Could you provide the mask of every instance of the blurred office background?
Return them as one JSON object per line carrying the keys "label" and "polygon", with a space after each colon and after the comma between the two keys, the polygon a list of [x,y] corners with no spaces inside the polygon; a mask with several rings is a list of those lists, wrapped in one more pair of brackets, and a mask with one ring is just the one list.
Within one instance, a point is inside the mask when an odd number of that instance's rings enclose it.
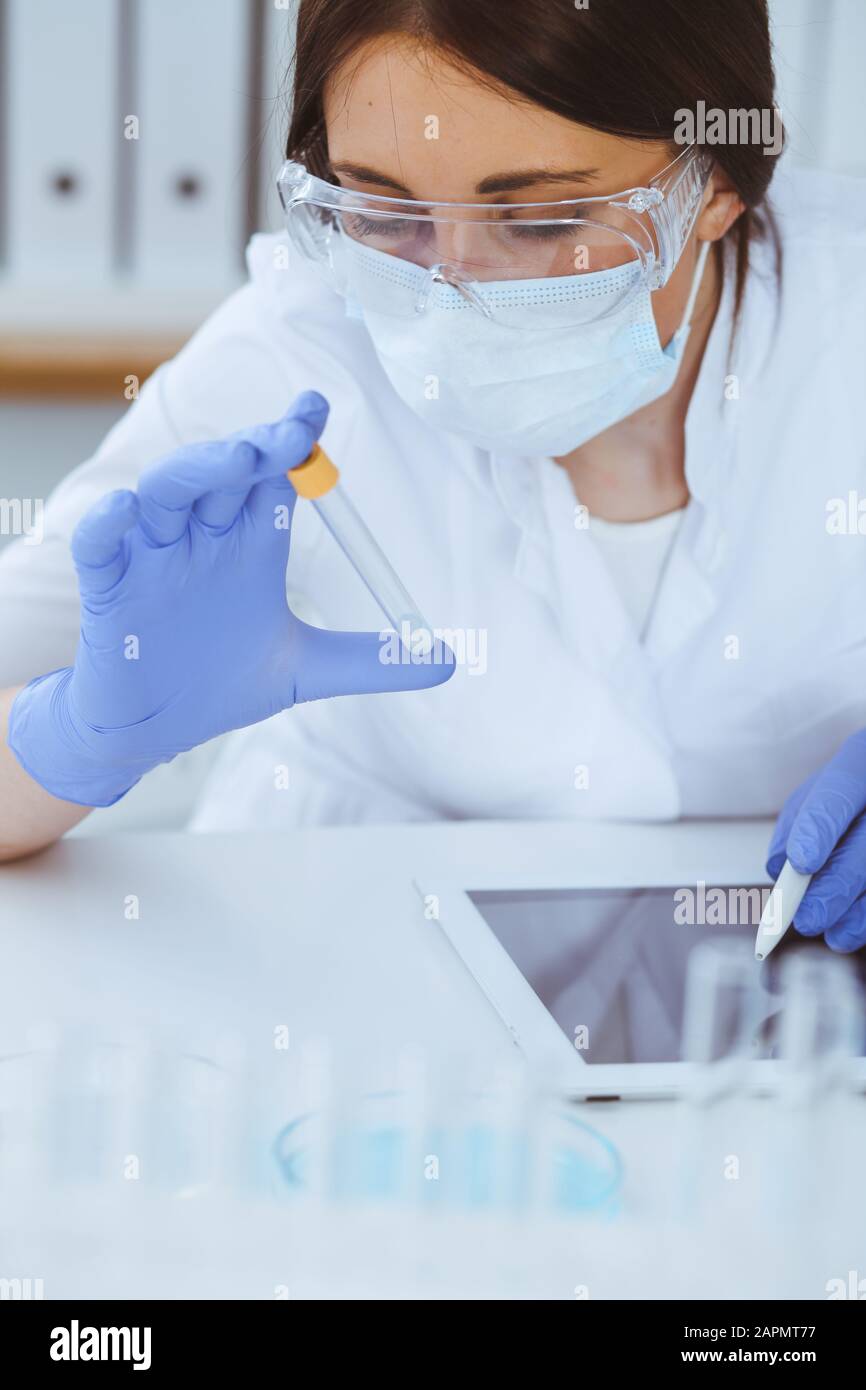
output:
{"label": "blurred office background", "polygon": [[[252,230],[279,226],[273,179],[281,161],[289,107],[289,71],[297,0],[8,0],[0,0],[0,496],[45,497],[62,474],[89,456],[115,418],[130,405],[124,396],[124,379],[133,372],[143,379],[156,363],[171,355],[212,308],[243,279],[243,248]],[[789,131],[789,158],[801,164],[866,176],[862,62],[866,47],[866,0],[772,0],[780,105]]]}
{"label": "blurred office background", "polygon": [[62,475],[89,456],[116,418],[130,406],[123,389],[130,373],[143,380],[158,362],[165,360],[244,278],[244,247],[253,231],[279,225],[275,185],[290,107],[290,73],[297,0],[5,0],[0,0],[0,496],[45,497]]}

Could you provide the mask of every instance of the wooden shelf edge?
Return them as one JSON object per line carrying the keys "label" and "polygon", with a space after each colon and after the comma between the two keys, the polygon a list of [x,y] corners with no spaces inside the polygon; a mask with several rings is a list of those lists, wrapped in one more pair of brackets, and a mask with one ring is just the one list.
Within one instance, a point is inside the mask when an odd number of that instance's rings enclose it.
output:
{"label": "wooden shelf edge", "polygon": [[158,366],[176,353],[189,335],[165,335],[132,339],[13,336],[5,333],[0,336],[0,398],[68,397],[96,399],[116,398],[123,401],[130,386],[128,378],[135,376],[140,386]]}

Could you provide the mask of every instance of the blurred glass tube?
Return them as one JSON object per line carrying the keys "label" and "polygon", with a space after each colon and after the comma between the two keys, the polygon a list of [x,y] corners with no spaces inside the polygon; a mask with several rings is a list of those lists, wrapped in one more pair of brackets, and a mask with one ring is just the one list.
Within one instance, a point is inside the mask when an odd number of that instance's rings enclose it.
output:
{"label": "blurred glass tube", "polygon": [[687,971],[682,1052],[691,1069],[689,1096],[696,1101],[710,1101],[745,1086],[752,1063],[761,1055],[761,1031],[772,1006],[760,983],[760,973],[756,968],[753,950],[743,939],[718,938],[699,944],[690,954]]}
{"label": "blurred glass tube", "polygon": [[862,1053],[864,1038],[864,1007],[862,994],[851,961],[816,948],[796,951],[783,962],[780,976],[784,1001],[779,1051],[782,1063],[782,1094],[789,1103],[812,1105],[836,1091],[847,1093],[853,1090],[855,1061]]}
{"label": "blurred glass tube", "polygon": [[[688,1066],[684,1098],[679,1114],[679,1160],[672,1213],[713,1229],[721,1246],[739,1223],[750,1234],[749,1220],[742,1219],[755,1195],[754,1170],[766,1151],[763,1130],[767,1116],[751,1094],[754,1063],[761,1054],[763,1027],[774,1003],[762,988],[751,941],[719,937],[696,945],[688,960],[681,1055]],[[695,1279],[707,1277],[697,1243]]]}
{"label": "blurred glass tube", "polygon": [[[782,963],[780,972],[783,1006],[778,1063],[780,1083],[774,1106],[774,1150],[767,1185],[767,1207],[787,1239],[790,1259],[801,1266],[805,1280],[814,1279],[814,1296],[823,1296],[827,1275],[853,1266],[866,1234],[862,1199],[863,1097],[855,1096],[856,1068],[864,1043],[864,1000],[851,962],[820,945],[795,949]],[[813,1287],[805,1282],[808,1297]]]}

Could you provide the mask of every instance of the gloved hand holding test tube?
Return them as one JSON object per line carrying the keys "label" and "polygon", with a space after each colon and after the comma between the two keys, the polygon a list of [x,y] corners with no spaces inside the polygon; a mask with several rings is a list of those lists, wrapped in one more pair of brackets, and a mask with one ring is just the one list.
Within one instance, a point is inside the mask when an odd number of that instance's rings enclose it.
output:
{"label": "gloved hand holding test tube", "polygon": [[433,650],[434,640],[432,631],[341,484],[339,471],[317,442],[307,460],[287,471],[287,476],[299,496],[311,501],[325,525],[410,653],[425,659]]}
{"label": "gloved hand holding test tube", "polygon": [[[327,402],[317,391],[302,392],[278,421],[253,426],[226,438],[183,445],[142,472],[135,490],[121,489],[99,498],[80,520],[70,542],[81,595],[81,637],[73,664],[37,677],[18,693],[9,716],[8,746],[30,777],[56,798],[89,807],[112,805],[154,767],[222,734],[260,722],[308,701],[340,696],[427,689],[450,679],[456,663],[444,643],[431,660],[429,628],[359,517],[336,484],[337,469],[313,447],[327,419]],[[412,660],[386,661],[380,630],[336,632],[303,623],[287,604],[285,579],[292,534],[275,523],[276,507],[292,512],[297,494],[310,495],[336,539],[395,627]]]}

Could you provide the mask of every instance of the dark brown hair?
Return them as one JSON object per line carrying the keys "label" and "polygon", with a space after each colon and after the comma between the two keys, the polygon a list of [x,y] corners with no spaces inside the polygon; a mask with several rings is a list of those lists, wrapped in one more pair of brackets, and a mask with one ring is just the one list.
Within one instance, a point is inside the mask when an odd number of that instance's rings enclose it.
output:
{"label": "dark brown hair", "polygon": [[[303,161],[314,174],[329,176],[322,92],[328,79],[367,39],[402,33],[438,50],[476,77],[516,92],[540,106],[577,123],[615,135],[674,143],[677,111],[696,110],[699,100],[709,108],[770,111],[774,108],[774,75],[766,0],[593,0],[582,10],[571,0],[301,0],[297,29],[294,107],[287,145],[287,157]],[[712,145],[711,152],[746,207],[724,239],[731,249],[736,274],[736,310],[740,307],[748,269],[750,242],[770,232],[780,249],[765,198],[777,156],[764,153],[761,143]]]}

